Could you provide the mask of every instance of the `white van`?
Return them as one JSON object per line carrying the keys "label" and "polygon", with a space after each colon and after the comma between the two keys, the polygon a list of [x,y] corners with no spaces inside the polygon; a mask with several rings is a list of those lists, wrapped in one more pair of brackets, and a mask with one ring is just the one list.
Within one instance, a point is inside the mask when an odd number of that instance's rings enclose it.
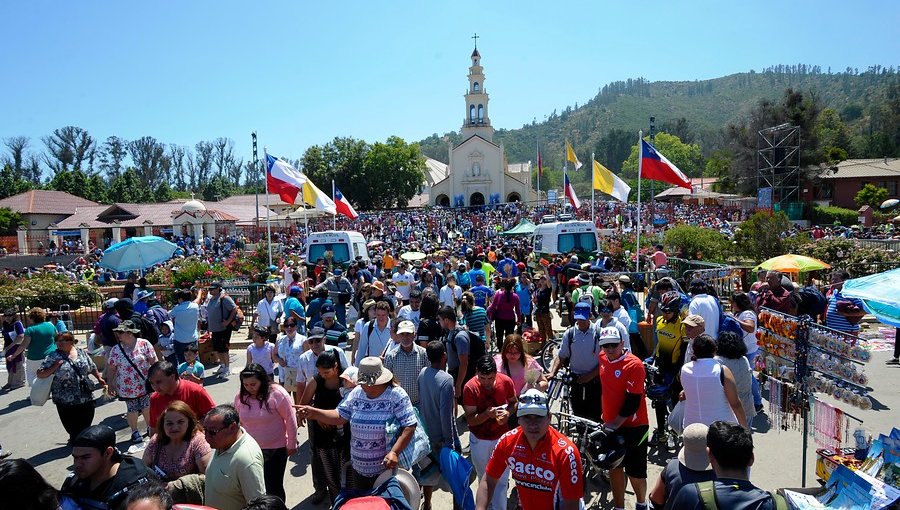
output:
{"label": "white van", "polygon": [[327,258],[326,254],[330,252],[334,266],[345,268],[359,256],[369,259],[365,238],[359,232],[351,231],[324,231],[311,233],[307,239],[306,254],[306,263],[314,266],[319,258]]}
{"label": "white van", "polygon": [[533,249],[536,260],[542,257],[548,258],[563,254],[573,253],[586,260],[588,256],[595,255],[598,250],[598,233],[594,224],[589,221],[564,221],[558,222],[544,223],[537,225],[533,233],[532,242]]}

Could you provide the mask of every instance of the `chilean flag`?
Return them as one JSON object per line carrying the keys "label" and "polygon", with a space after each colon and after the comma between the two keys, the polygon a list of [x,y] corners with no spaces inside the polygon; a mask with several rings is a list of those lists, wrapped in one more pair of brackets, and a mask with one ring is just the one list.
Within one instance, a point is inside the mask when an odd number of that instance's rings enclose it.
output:
{"label": "chilean flag", "polygon": [[338,188],[334,187],[334,201],[337,213],[343,214],[344,215],[351,219],[355,219],[359,216],[348,200],[346,199]]}
{"label": "chilean flag", "polygon": [[568,198],[573,208],[577,209],[581,207],[581,203],[576,194],[574,188],[569,180],[568,175],[565,175],[565,194]]}
{"label": "chilean flag", "polygon": [[690,179],[685,176],[677,167],[661,154],[650,144],[642,139],[641,142],[641,165],[639,178],[662,181],[692,190]]}
{"label": "chilean flag", "polygon": [[307,182],[307,178],[295,168],[286,161],[271,155],[266,155],[266,168],[267,166],[266,179],[268,192],[278,194],[283,202],[290,204],[296,203],[297,196],[300,195],[305,183]]}

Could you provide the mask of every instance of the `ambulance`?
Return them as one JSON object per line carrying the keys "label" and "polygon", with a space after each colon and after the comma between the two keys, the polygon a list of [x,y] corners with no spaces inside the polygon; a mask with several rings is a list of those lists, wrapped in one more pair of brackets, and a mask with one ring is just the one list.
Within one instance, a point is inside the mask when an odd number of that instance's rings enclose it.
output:
{"label": "ambulance", "polygon": [[351,231],[323,231],[311,233],[307,239],[306,254],[306,263],[310,266],[314,266],[319,258],[331,258],[333,267],[340,267],[345,269],[359,256],[365,259],[369,258],[365,239],[359,232]]}
{"label": "ambulance", "polygon": [[594,224],[589,221],[557,221],[537,225],[532,236],[532,243],[535,260],[545,259],[549,260],[556,256],[573,253],[579,256],[579,260],[587,260],[588,256],[596,255],[598,248],[598,232]]}

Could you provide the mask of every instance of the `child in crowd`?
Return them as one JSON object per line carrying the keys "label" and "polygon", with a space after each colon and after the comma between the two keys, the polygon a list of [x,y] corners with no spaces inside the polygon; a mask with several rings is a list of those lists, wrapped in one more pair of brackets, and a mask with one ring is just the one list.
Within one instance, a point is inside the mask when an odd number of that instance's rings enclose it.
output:
{"label": "child in crowd", "polygon": [[198,359],[199,350],[197,344],[193,344],[186,347],[184,354],[186,361],[178,366],[177,372],[180,378],[185,379],[203,385],[203,379],[205,367]]}
{"label": "child in crowd", "polygon": [[176,363],[176,359],[173,342],[174,342],[173,323],[172,321],[166,321],[159,326],[159,333],[158,344],[163,358],[174,364]]}
{"label": "child in crowd", "polygon": [[253,330],[252,344],[247,347],[247,362],[248,367],[252,363],[257,363],[265,369],[270,382],[274,382],[275,350],[275,345],[268,341],[268,329],[256,326]]}

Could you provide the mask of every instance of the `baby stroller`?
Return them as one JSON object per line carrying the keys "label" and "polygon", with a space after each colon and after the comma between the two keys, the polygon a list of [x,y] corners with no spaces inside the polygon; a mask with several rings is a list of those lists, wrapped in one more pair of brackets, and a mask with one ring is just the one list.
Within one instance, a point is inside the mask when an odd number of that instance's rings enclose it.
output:
{"label": "baby stroller", "polygon": [[359,491],[346,488],[346,475],[351,463],[346,463],[342,470],[341,490],[332,506],[332,510],[418,510],[421,500],[421,490],[414,476],[409,472],[401,468],[396,468],[384,471],[375,481],[373,489],[368,491]]}

